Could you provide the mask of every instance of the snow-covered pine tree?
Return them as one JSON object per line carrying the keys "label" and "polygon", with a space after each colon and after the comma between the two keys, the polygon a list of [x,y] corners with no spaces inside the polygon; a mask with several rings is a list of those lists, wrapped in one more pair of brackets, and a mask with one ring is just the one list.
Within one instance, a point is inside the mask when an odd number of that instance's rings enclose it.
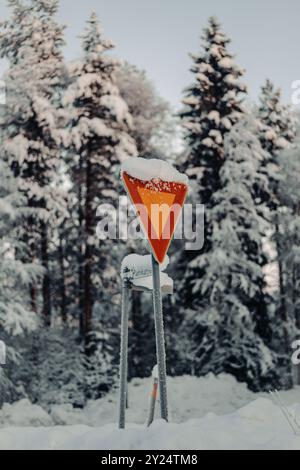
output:
{"label": "snow-covered pine tree", "polygon": [[[195,78],[194,82],[185,92],[185,97],[183,101],[185,107],[181,114],[185,132],[186,150],[180,162],[182,169],[189,175],[192,187],[191,198],[194,203],[205,205],[205,210],[207,215],[205,223],[205,240],[204,251],[213,254],[214,248],[210,239],[212,228],[210,214],[213,202],[213,194],[222,186],[220,180],[220,170],[225,161],[224,138],[238,120],[242,117],[244,112],[242,102],[247,88],[240,82],[243,72],[236,64],[233,56],[228,49],[230,41],[221,30],[220,25],[216,18],[210,18],[208,26],[204,32],[202,49],[200,55],[192,55],[193,61],[192,72]],[[201,279],[205,282],[206,270],[209,266],[201,268],[195,266],[191,269],[191,263],[198,256],[198,252],[191,251],[179,253],[177,265],[178,284],[176,289],[178,293],[176,302],[182,314],[177,315],[178,325],[174,323],[175,335],[187,308],[191,306],[197,311],[199,302],[199,290],[195,289],[195,284]]]}
{"label": "snow-covered pine tree", "polygon": [[27,341],[24,357],[25,361],[25,366],[22,372],[22,380],[26,387],[26,391],[31,401],[46,406],[58,404],[71,404],[76,407],[82,407],[86,404],[85,391],[85,378],[84,355],[81,347],[78,343],[76,330],[66,328],[62,328],[53,326],[51,329],[45,329],[34,332],[30,339],[32,341]]}
{"label": "snow-covered pine tree", "polygon": [[[28,207],[33,210],[20,231],[20,236],[29,246],[27,260],[38,259],[45,269],[42,283],[43,315],[46,325],[51,323],[51,297],[49,263],[49,222],[56,219],[57,214],[63,210],[64,198],[55,184],[60,163],[60,151],[57,141],[57,128],[58,118],[57,105],[64,76],[64,64],[61,49],[63,45],[63,29],[55,20],[59,0],[32,0],[28,3],[16,0],[9,0],[12,11],[12,17],[1,25],[0,46],[0,56],[9,59],[9,69],[5,76],[7,91],[7,103],[2,126],[3,149],[18,180],[19,189],[26,197]],[[37,286],[31,285],[32,307],[37,311]]]}
{"label": "snow-covered pine tree", "polygon": [[298,130],[295,141],[290,147],[279,154],[278,160],[280,171],[278,186],[278,198],[281,208],[280,220],[282,228],[282,236],[280,245],[281,263],[283,272],[285,303],[289,327],[289,337],[293,340],[299,337],[300,323],[300,304],[298,295],[300,284],[300,253],[299,249],[300,243],[300,199],[299,195],[300,153],[300,129],[298,124]]}
{"label": "snow-covered pine tree", "polygon": [[[77,321],[80,316],[79,314],[80,310],[78,304],[78,260],[79,258],[77,245],[79,233],[79,226],[77,225],[78,201],[71,190],[66,199],[67,211],[67,215],[62,218],[62,223],[57,226],[53,231],[50,257],[51,285],[53,294],[52,299],[52,308],[58,319],[64,326],[70,325]],[[64,182],[68,181],[69,175],[64,174]]]}
{"label": "snow-covered pine tree", "polygon": [[85,383],[85,395],[87,399],[95,399],[100,398],[118,384],[119,358],[120,336],[118,325],[116,322],[115,307],[112,305],[103,307],[100,302],[96,301],[93,306],[92,319],[92,330],[90,334],[90,340],[88,354],[85,358],[84,362],[86,366]]}
{"label": "snow-covered pine tree", "polygon": [[[210,18],[208,27],[204,31],[202,53],[192,56],[194,63],[191,70],[196,79],[193,85],[186,90],[186,96],[184,100],[185,108],[181,114],[186,133],[187,150],[182,165],[183,170],[189,175],[193,185],[193,199],[195,203],[205,204],[206,212],[211,208],[211,196],[220,188],[220,181],[219,172],[225,160],[224,147],[224,137],[243,114],[242,100],[245,94],[246,88],[239,80],[243,72],[235,63],[232,55],[228,50],[229,39],[223,34],[216,18]],[[193,286],[189,284],[189,280],[184,277],[185,286],[181,284],[180,303],[189,305],[193,299]],[[211,249],[209,240],[211,228],[206,221],[205,228],[205,250]],[[184,265],[198,254],[196,252],[183,253]],[[200,274],[195,270],[192,281],[197,280]]]}
{"label": "snow-covered pine tree", "polygon": [[[120,163],[129,156],[137,154],[134,140],[130,136],[129,131],[132,121],[127,105],[121,97],[115,82],[115,72],[120,63],[107,53],[113,48],[112,43],[104,38],[96,14],[92,13],[83,36],[83,55],[82,59],[70,65],[70,84],[64,96],[64,106],[70,106],[72,117],[70,124],[70,131],[73,159],[70,163],[73,180],[73,190],[77,192],[79,212],[77,218],[81,236],[78,240],[78,251],[81,255],[79,261],[80,275],[79,282],[83,284],[78,289],[84,294],[80,302],[83,308],[83,331],[87,354],[92,356],[95,348],[92,340],[95,335],[92,323],[92,314],[95,301],[99,302],[103,311],[110,311],[114,318],[115,327],[119,322],[118,307],[120,287],[120,262],[124,253],[123,248],[117,240],[98,240],[96,230],[100,215],[96,213],[99,206],[110,204],[117,210],[120,185]],[[101,331],[103,340],[108,341],[109,329],[105,332]]]}
{"label": "snow-covered pine tree", "polygon": [[239,81],[243,74],[242,69],[236,65],[233,55],[228,51],[229,40],[221,30],[220,24],[215,17],[210,17],[208,27],[204,30],[202,52],[198,55],[191,55],[193,62],[191,70],[196,80],[185,92],[185,97],[183,101],[185,107],[181,114],[186,133],[186,142],[188,147],[182,167],[191,178],[196,180],[198,197],[202,203],[207,204],[211,196],[219,187],[219,171],[224,161],[224,136],[238,120],[243,112],[242,101],[247,87]]}
{"label": "snow-covered pine tree", "polygon": [[[272,232],[272,236],[277,254],[278,273],[279,281],[279,303],[276,318],[274,324],[274,333],[277,338],[276,330],[283,332],[280,344],[278,342],[278,337],[274,345],[277,350],[281,350],[284,354],[288,353],[290,347],[289,328],[288,324],[289,322],[286,300],[287,296],[285,289],[284,269],[282,257],[285,251],[286,237],[282,220],[284,217],[284,211],[278,198],[279,188],[279,181],[285,165],[283,160],[279,161],[279,156],[284,150],[289,148],[295,137],[295,116],[289,107],[281,103],[281,90],[275,88],[271,81],[267,80],[261,91],[259,107],[257,113],[260,124],[259,134],[262,147],[268,152],[268,158],[262,162],[261,171],[265,171],[269,178],[270,183],[269,188],[269,193],[265,194],[266,198],[266,202],[271,210],[270,219],[270,227]],[[290,363],[287,357],[287,363]]]}
{"label": "snow-covered pine tree", "polygon": [[277,164],[276,158],[280,152],[288,147],[295,138],[295,118],[289,107],[281,102],[281,90],[275,88],[274,84],[268,79],[261,89],[260,100],[258,111],[258,117],[261,122],[260,130],[259,134],[262,148],[269,152],[271,158],[274,163]]}
{"label": "snow-covered pine tree", "polygon": [[[259,172],[260,162],[265,157],[257,136],[257,125],[252,118],[246,117],[236,124],[225,138],[224,153],[224,163],[220,171],[220,189],[213,194],[210,209],[207,213],[207,220],[211,227],[211,250],[197,255],[188,266],[187,272],[193,289],[192,295],[197,297],[197,302],[192,303],[191,309],[187,313],[187,331],[192,343],[194,369],[197,374],[228,372],[236,376],[238,380],[247,382],[254,391],[265,388],[275,381],[274,362],[275,357],[256,332],[256,319],[264,305],[264,276],[262,267],[265,263],[262,242],[267,225],[257,206],[256,197],[256,188],[266,184],[265,177]],[[203,272],[204,276],[193,278],[195,270]]]}
{"label": "snow-covered pine tree", "polygon": [[133,125],[130,132],[133,139],[135,140],[139,156],[146,158],[148,157],[165,159],[169,158],[173,159],[178,150],[176,147],[178,134],[178,125],[177,118],[173,117],[171,108],[168,102],[159,96],[157,91],[151,81],[147,76],[146,72],[126,62],[118,70],[116,76],[118,87],[123,98],[126,102],[133,120]]}
{"label": "snow-covered pine tree", "polygon": [[37,327],[37,319],[31,309],[29,295],[29,286],[32,282],[36,282],[42,274],[42,270],[38,265],[22,263],[18,258],[27,249],[17,235],[17,228],[22,223],[26,213],[24,197],[17,191],[17,183],[7,163],[1,156],[0,161],[0,279],[0,339],[7,344],[7,365],[0,370],[0,405],[4,400],[9,402],[19,396],[14,378],[17,376],[16,369],[22,368],[22,359],[19,353],[18,344],[19,338]]}

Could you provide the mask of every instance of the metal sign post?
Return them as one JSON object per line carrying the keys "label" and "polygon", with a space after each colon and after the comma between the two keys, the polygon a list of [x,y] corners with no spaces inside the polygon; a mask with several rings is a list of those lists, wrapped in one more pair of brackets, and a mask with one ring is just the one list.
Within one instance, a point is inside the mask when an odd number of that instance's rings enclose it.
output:
{"label": "metal sign post", "polygon": [[160,267],[154,256],[152,254],[153,285],[153,300],[155,324],[157,360],[158,368],[159,392],[160,398],[161,418],[168,421],[167,387],[166,370],[166,356],[165,351],[164,328],[162,305],[162,301],[160,281]]}
{"label": "metal sign post", "polygon": [[128,365],[128,327],[129,305],[129,296],[130,290],[127,286],[125,281],[122,290],[122,311],[121,334],[121,341],[120,364],[120,390],[119,413],[119,428],[124,430],[125,426],[125,419],[127,399],[127,387]]}
{"label": "metal sign post", "polygon": [[[162,363],[165,364],[163,329],[161,301],[161,294],[173,295],[173,281],[164,271],[160,274],[161,268],[155,260],[155,269],[156,275],[154,279],[153,272],[152,259],[151,255],[148,256],[130,255],[123,260],[121,273],[122,279],[122,309],[121,332],[120,375],[119,415],[119,428],[124,430],[126,422],[126,403],[128,399],[128,386],[127,382],[128,376],[128,334],[130,294],[132,291],[148,293],[154,292],[154,286],[156,289],[155,297],[159,300],[156,302],[158,315],[156,324],[161,325],[158,328],[160,340],[159,341],[163,349],[159,348]],[[155,375],[155,395],[157,390],[158,380],[157,366],[152,373]],[[166,401],[163,397],[162,402],[164,405],[164,411],[162,414],[165,420],[167,416],[166,409]],[[139,266],[138,268],[132,266],[131,256],[134,256],[136,261]],[[153,421],[155,406],[156,396],[155,396],[154,405],[151,414],[153,412],[152,421],[149,418],[148,422]],[[166,396],[166,387],[162,385],[161,390],[165,390],[164,397]],[[163,366],[162,370],[165,370],[165,366]],[[149,279],[152,280],[149,284]]]}

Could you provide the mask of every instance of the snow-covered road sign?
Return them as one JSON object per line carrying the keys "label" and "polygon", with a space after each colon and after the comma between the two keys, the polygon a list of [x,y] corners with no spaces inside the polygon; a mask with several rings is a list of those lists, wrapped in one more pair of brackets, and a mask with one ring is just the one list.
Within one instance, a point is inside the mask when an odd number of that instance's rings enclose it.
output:
{"label": "snow-covered road sign", "polygon": [[[148,287],[153,293],[153,303],[155,326],[156,346],[161,417],[164,421],[168,421],[167,381],[163,315],[162,302],[162,274],[163,264],[188,192],[188,177],[181,174],[171,165],[165,161],[154,159],[149,160],[141,158],[130,158],[122,164],[121,174],[124,185],[140,219],[141,224],[148,239],[152,252],[151,260],[152,270],[152,281]],[[145,273],[149,272],[148,267],[147,257],[139,257],[135,256],[127,258],[122,267],[123,279],[123,301],[120,376],[120,402],[119,425],[121,430],[125,427],[125,412],[127,361],[128,339],[128,315],[127,311],[128,297],[128,290],[124,276],[129,275],[128,282],[131,274],[131,282],[138,282],[138,276],[140,272]],[[141,286],[145,289],[145,276]]]}
{"label": "snow-covered road sign", "polygon": [[122,174],[123,183],[140,219],[142,226],[150,244],[151,249],[157,261],[161,264],[164,260],[168,250],[187,195],[188,189],[187,185],[183,182],[171,181],[167,181],[157,177],[150,180],[143,180],[133,176],[125,171]]}

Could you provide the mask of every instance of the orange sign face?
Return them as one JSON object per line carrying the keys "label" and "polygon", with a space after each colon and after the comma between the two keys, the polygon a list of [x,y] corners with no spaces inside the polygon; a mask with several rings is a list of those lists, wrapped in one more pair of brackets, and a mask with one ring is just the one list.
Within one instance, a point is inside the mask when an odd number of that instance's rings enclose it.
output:
{"label": "orange sign face", "polygon": [[163,263],[173,237],[176,226],[178,220],[188,192],[188,188],[184,183],[168,182],[160,180],[143,181],[133,177],[124,172],[122,175],[123,181],[128,194],[139,216],[145,232],[147,236],[153,253],[156,259],[159,263]]}

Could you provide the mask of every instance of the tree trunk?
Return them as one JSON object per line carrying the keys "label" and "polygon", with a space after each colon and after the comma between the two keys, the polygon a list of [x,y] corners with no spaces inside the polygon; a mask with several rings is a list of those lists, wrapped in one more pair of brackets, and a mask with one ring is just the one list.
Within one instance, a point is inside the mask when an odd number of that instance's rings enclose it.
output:
{"label": "tree trunk", "polygon": [[278,215],[276,215],[275,230],[275,238],[277,254],[278,261],[279,279],[280,301],[280,310],[281,316],[283,321],[287,322],[287,315],[286,302],[285,293],[284,272],[284,268],[282,258],[282,253],[280,241],[280,231],[279,224]]}
{"label": "tree trunk", "polygon": [[291,347],[291,340],[289,332],[289,318],[286,300],[286,296],[287,292],[286,288],[284,272],[283,253],[283,248],[281,242],[280,236],[280,232],[279,217],[277,212],[275,219],[275,236],[277,255],[278,260],[279,278],[280,300],[280,313],[282,320],[283,337],[282,352],[284,356],[282,365],[286,371],[285,374],[284,386],[287,389],[291,388],[293,383],[292,374],[292,364],[289,355]]}
{"label": "tree trunk", "polygon": [[[27,234],[26,232],[26,228],[25,227],[24,239],[24,243],[29,246],[29,260],[24,258],[24,262],[34,262],[36,255],[36,245],[31,241],[31,237],[33,232],[33,224],[29,218],[27,230]],[[32,282],[29,288],[31,308],[33,312],[37,314],[37,286],[33,283]]]}
{"label": "tree trunk", "polygon": [[145,353],[145,345],[139,341],[143,334],[143,328],[142,321],[143,323],[142,310],[141,299],[142,293],[140,292],[132,291],[131,300],[131,322],[133,335],[133,340],[130,346],[130,377],[143,377],[145,373],[144,365]]}
{"label": "tree trunk", "polygon": [[31,285],[30,288],[30,300],[31,308],[34,313],[37,313],[36,295],[36,289],[34,285]]}
{"label": "tree trunk", "polygon": [[92,189],[92,170],[90,161],[87,162],[86,185],[86,193],[85,216],[85,249],[84,272],[84,334],[86,354],[89,354],[90,334],[91,330],[92,314],[93,301],[92,300],[91,271],[92,261],[92,250],[89,242],[89,238],[92,234],[93,228],[92,224],[93,220],[92,207],[93,198]]}
{"label": "tree trunk", "polygon": [[67,324],[67,319],[66,300],[66,296],[65,277],[64,256],[64,251],[62,235],[60,233],[59,248],[59,254],[60,276],[60,290],[61,300],[60,298],[61,304],[61,316],[63,324]]}
{"label": "tree trunk", "polygon": [[45,271],[43,278],[42,286],[43,304],[43,316],[46,327],[51,325],[51,304],[50,281],[49,265],[48,244],[48,240],[47,229],[46,225],[43,221],[41,224],[41,253],[42,265]]}
{"label": "tree trunk", "polygon": [[79,318],[79,334],[81,338],[83,338],[85,329],[84,324],[84,261],[83,242],[84,238],[83,225],[84,221],[83,206],[83,194],[82,196],[83,183],[82,179],[83,175],[83,160],[80,154],[79,167],[79,171],[78,194],[78,212],[79,228],[79,232],[78,241],[79,239],[78,248],[78,296]]}
{"label": "tree trunk", "polygon": [[[299,286],[299,276],[300,272],[299,268],[299,264],[294,258],[293,260],[293,286],[292,284],[293,292],[292,296],[293,302],[293,311],[297,328],[300,329],[300,315],[299,308],[297,304],[299,293],[298,284]],[[294,208],[294,213],[295,217],[299,217],[300,213],[300,204],[296,204]],[[293,242],[294,246],[297,246],[298,234],[294,233],[294,240]],[[299,367],[299,374],[300,374],[300,365]],[[300,379],[300,375],[299,375],[299,379]]]}

